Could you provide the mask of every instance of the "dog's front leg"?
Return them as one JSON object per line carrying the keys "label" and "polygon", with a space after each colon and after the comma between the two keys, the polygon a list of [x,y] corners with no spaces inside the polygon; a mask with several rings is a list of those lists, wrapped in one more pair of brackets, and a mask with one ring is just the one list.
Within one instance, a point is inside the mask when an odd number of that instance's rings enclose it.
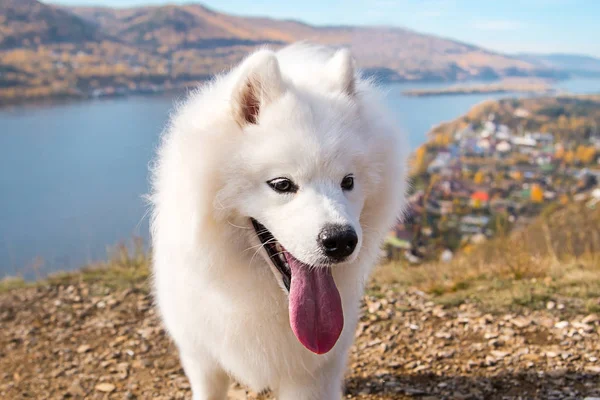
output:
{"label": "dog's front leg", "polygon": [[181,353],[181,361],[185,372],[190,382],[193,400],[225,400],[226,398],[230,381],[229,377],[223,369],[208,356],[196,353],[193,355]]}
{"label": "dog's front leg", "polygon": [[286,380],[281,383],[277,392],[277,400],[338,400],[342,399],[342,395],[343,379],[345,367],[345,357],[340,357],[331,360],[309,377],[305,376],[296,380]]}

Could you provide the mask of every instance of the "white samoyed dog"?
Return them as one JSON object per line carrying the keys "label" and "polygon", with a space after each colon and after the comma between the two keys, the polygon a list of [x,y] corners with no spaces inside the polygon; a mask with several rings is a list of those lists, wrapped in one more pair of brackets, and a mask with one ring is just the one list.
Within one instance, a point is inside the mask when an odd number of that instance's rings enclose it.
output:
{"label": "white samoyed dog", "polygon": [[156,301],[167,330],[176,343],[186,375],[190,381],[194,400],[225,399],[231,377],[257,391],[270,388],[280,400],[340,400],[348,350],[352,343],[365,281],[378,259],[383,238],[400,213],[405,200],[406,147],[376,88],[355,71],[353,59],[346,49],[335,51],[306,44],[296,44],[275,52],[267,49],[257,50],[236,67],[189,95],[173,115],[161,143],[153,173],[152,207],[153,278]]}

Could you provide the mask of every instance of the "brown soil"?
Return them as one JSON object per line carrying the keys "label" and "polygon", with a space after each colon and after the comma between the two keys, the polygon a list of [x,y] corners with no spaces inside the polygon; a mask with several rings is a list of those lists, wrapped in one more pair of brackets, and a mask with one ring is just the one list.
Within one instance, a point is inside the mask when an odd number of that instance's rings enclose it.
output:
{"label": "brown soil", "polygon": [[[352,349],[346,383],[346,399],[554,399],[600,397],[600,318],[595,314],[579,315],[558,309],[495,315],[485,314],[472,304],[443,308],[421,292],[388,285],[370,291],[363,304],[363,315],[357,331],[356,343]],[[77,282],[11,290],[0,295],[0,399],[52,399],[75,398],[106,399],[189,399],[191,394],[174,346],[166,336],[144,285],[136,285],[127,289],[112,289],[103,284]],[[269,394],[257,396],[236,385],[231,390],[231,399],[267,399]]]}

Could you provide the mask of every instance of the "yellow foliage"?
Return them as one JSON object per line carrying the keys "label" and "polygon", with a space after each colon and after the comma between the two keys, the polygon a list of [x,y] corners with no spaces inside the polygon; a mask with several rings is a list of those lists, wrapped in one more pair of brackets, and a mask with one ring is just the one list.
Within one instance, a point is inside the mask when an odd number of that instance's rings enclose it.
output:
{"label": "yellow foliage", "polygon": [[588,146],[580,145],[576,150],[575,155],[575,159],[581,162],[581,163],[588,164],[594,161],[596,154],[596,150],[594,146]]}
{"label": "yellow foliage", "polygon": [[573,164],[573,163],[575,159],[575,155],[573,151],[569,150],[564,155],[563,159],[566,164]]}
{"label": "yellow foliage", "polygon": [[421,174],[425,172],[427,168],[427,161],[426,159],[427,149],[425,146],[421,146],[416,149],[412,162],[412,173],[417,175]]}
{"label": "yellow foliage", "polygon": [[542,203],[544,200],[544,194],[543,190],[540,185],[536,184],[533,184],[531,188],[531,192],[530,196],[533,203]]}
{"label": "yellow foliage", "polygon": [[434,136],[431,142],[435,146],[442,147],[446,147],[450,145],[453,141],[452,133],[448,132],[442,132],[444,133],[439,133]]}
{"label": "yellow foliage", "polygon": [[519,171],[514,171],[511,173],[511,177],[516,180],[518,181],[522,181],[523,179],[523,174]]}
{"label": "yellow foliage", "polygon": [[557,122],[560,129],[567,129],[569,126],[569,122],[566,116],[564,115],[560,115]]}
{"label": "yellow foliage", "polygon": [[473,179],[475,184],[481,184],[483,183],[485,178],[485,173],[484,175],[483,171],[480,171],[476,172]]}
{"label": "yellow foliage", "polygon": [[555,158],[559,159],[559,160],[564,158],[565,154],[565,150],[563,146],[558,146],[554,154]]}

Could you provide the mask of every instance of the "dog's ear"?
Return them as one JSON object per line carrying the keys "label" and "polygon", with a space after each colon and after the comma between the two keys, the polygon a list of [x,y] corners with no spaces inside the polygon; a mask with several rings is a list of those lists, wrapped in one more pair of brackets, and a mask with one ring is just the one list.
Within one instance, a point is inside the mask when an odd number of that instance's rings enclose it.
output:
{"label": "dog's ear", "polygon": [[354,61],[350,52],[348,49],[339,49],[327,63],[326,69],[331,83],[331,89],[340,92],[345,93],[351,96],[355,95],[355,72]]}
{"label": "dog's ear", "polygon": [[240,126],[244,126],[248,124],[256,124],[262,108],[277,99],[284,91],[284,86],[278,62],[274,52],[269,50],[260,50],[247,58],[241,67],[242,71],[242,76],[234,90],[232,103],[234,116]]}

